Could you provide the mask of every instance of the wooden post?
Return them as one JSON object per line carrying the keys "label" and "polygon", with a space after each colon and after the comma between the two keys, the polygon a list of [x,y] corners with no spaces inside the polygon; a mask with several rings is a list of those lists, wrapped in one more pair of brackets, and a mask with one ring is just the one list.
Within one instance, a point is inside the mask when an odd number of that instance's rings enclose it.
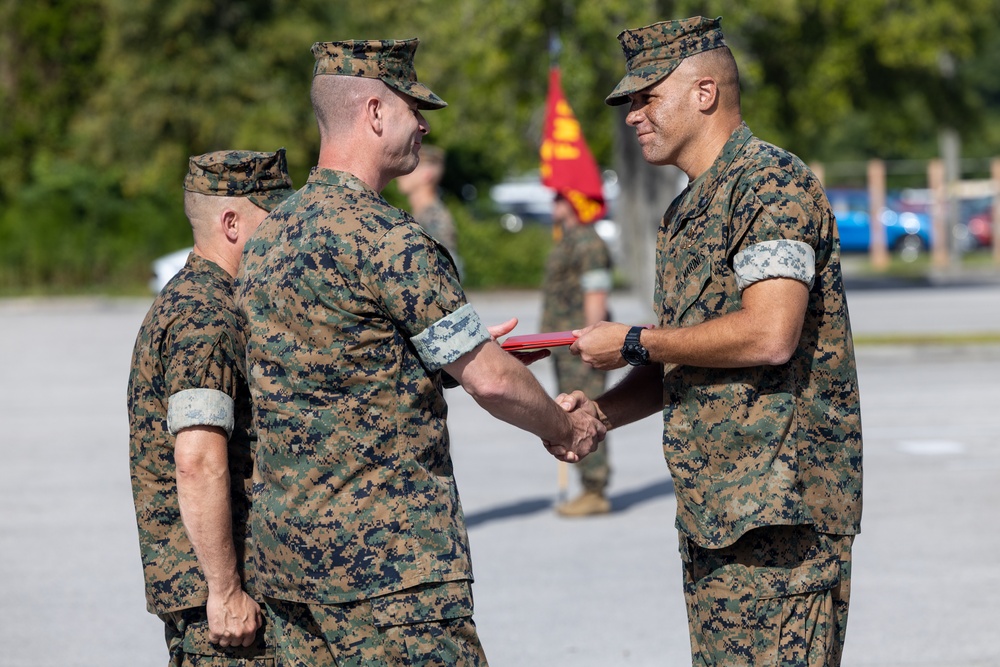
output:
{"label": "wooden post", "polygon": [[931,262],[933,267],[939,269],[947,268],[950,260],[947,218],[947,198],[944,160],[934,159],[928,162],[928,182],[932,197],[931,212],[932,234],[932,245]]}
{"label": "wooden post", "polygon": [[558,461],[557,480],[557,505],[564,504],[568,499],[569,477],[569,464],[563,461]]}
{"label": "wooden post", "polygon": [[992,255],[994,264],[1000,266],[1000,158],[994,158],[991,162],[991,178],[993,186],[992,217]]}
{"label": "wooden post", "polygon": [[888,268],[890,260],[888,249],[885,229],[881,221],[881,217],[886,204],[886,174],[884,160],[873,159],[868,162],[867,171],[869,206],[870,261],[874,269],[880,271]]}

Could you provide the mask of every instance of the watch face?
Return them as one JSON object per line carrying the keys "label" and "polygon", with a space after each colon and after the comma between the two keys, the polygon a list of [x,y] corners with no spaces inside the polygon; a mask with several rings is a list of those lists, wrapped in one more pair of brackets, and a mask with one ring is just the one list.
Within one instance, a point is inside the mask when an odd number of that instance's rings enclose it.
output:
{"label": "watch face", "polygon": [[642,345],[626,344],[621,351],[623,358],[631,365],[643,365],[648,363],[648,353]]}

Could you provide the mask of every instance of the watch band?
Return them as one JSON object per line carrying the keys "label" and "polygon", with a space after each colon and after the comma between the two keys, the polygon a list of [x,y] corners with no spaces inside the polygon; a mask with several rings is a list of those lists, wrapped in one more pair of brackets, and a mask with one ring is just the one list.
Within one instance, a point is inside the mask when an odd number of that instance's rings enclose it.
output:
{"label": "watch band", "polygon": [[645,347],[641,344],[640,337],[641,332],[646,327],[638,326],[632,326],[626,335],[624,343],[621,349],[621,355],[630,365],[634,366],[645,365],[649,364],[649,354]]}
{"label": "watch band", "polygon": [[641,331],[645,328],[640,326],[632,326],[626,335],[625,339],[625,343],[628,344],[638,345],[641,346],[640,337]]}

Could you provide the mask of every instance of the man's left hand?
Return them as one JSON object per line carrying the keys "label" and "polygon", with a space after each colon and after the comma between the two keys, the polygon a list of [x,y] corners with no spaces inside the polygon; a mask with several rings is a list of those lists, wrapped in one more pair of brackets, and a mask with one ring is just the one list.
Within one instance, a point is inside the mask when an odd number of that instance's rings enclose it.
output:
{"label": "man's left hand", "polygon": [[624,367],[627,363],[621,355],[621,349],[630,327],[624,324],[605,322],[600,322],[591,326],[572,332],[577,338],[570,348],[571,353],[579,356],[586,363],[594,368],[606,371]]}
{"label": "man's left hand", "polygon": [[[537,349],[539,350],[519,351],[507,351],[513,356],[526,366],[550,356],[551,352],[547,349]],[[500,324],[487,327],[493,341],[497,343],[497,339],[508,334],[515,328],[518,323],[518,318],[513,318]]]}

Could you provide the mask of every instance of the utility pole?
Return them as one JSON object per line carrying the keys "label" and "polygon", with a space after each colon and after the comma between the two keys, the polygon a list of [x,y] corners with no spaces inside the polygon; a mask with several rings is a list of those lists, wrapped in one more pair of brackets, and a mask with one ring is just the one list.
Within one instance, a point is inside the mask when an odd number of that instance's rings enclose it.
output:
{"label": "utility pole", "polygon": [[[961,179],[960,157],[961,149],[961,140],[958,131],[949,125],[941,129],[939,136],[940,152],[944,167],[944,185],[946,197],[945,214],[947,235],[948,261],[951,269],[958,269],[961,264],[961,249],[958,243],[958,229],[960,214],[958,194],[958,184]],[[952,89],[956,71],[955,57],[948,53],[942,53],[939,60],[940,71],[946,82],[946,89]]]}

